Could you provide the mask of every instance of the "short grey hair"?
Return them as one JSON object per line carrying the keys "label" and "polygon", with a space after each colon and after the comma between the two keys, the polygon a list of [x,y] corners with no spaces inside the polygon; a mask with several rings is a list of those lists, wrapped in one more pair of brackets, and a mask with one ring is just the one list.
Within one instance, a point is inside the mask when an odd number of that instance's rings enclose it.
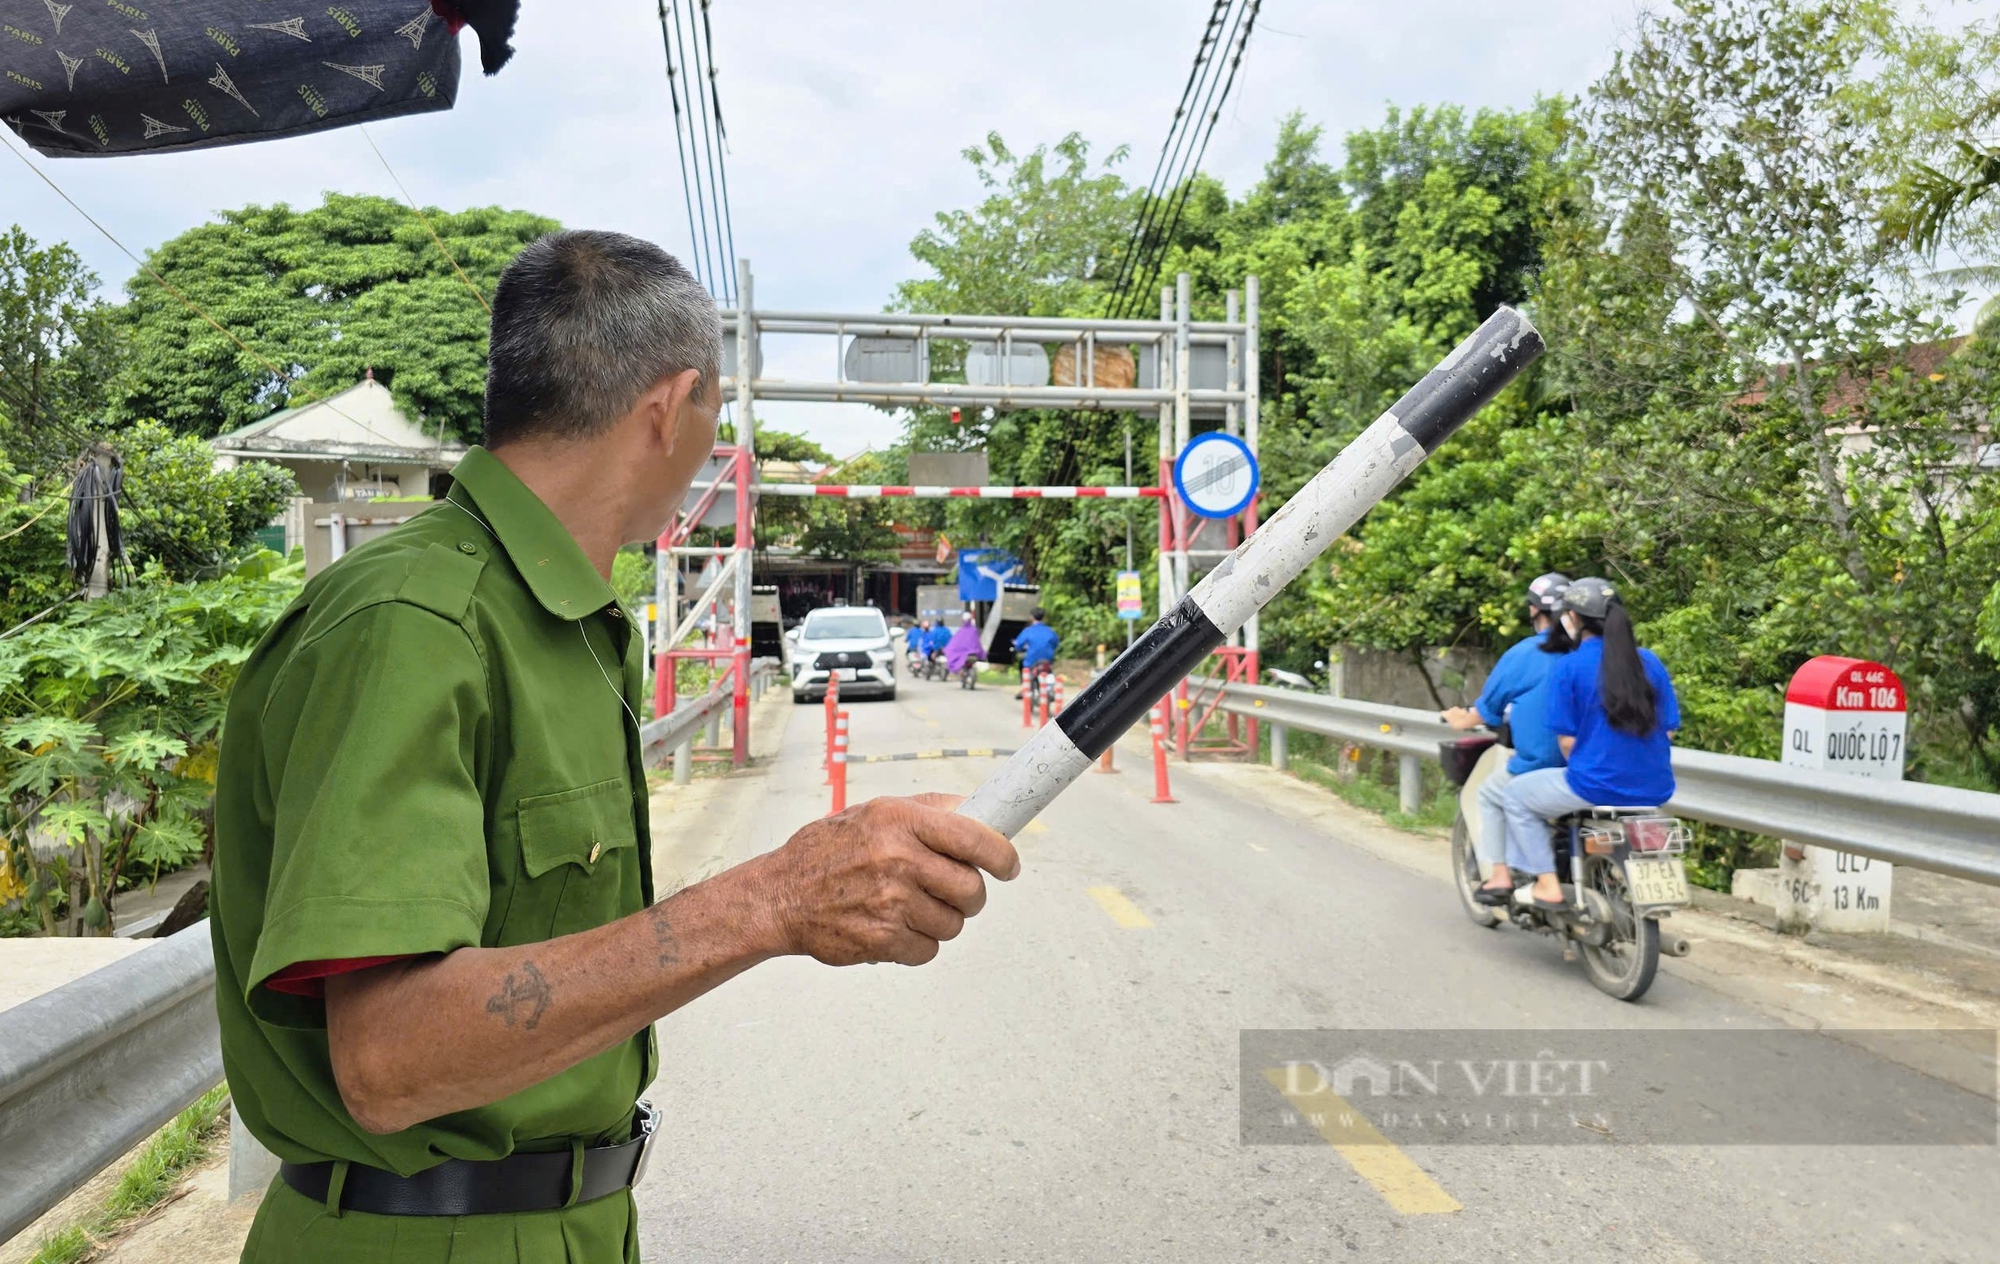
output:
{"label": "short grey hair", "polygon": [[528,245],[505,269],[493,294],[483,440],[490,447],[533,436],[579,439],[599,432],[629,411],[641,395],[664,378],[692,369],[700,373],[697,390],[704,393],[720,376],[721,326],[714,300],[680,262],[654,244],[621,233],[579,229],[546,235]]}

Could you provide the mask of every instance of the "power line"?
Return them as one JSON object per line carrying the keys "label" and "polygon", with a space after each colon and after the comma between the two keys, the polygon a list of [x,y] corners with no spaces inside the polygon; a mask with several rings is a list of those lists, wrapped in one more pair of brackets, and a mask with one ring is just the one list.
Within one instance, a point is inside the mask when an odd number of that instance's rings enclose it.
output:
{"label": "power line", "polygon": [[1204,101],[1202,113],[1206,115],[1199,143],[1180,183],[1171,216],[1164,231],[1158,235],[1144,281],[1133,289],[1133,296],[1148,294],[1157,282],[1168,248],[1174,239],[1221,111],[1227,100],[1255,24],[1262,0],[1249,0],[1248,7],[1237,14],[1240,35],[1232,29],[1233,50],[1226,78],[1219,77],[1220,90],[1218,94],[1215,82],[1211,82],[1208,99]]}
{"label": "power line", "polygon": [[1167,169],[1170,153],[1187,117],[1187,106],[1207,61],[1210,48],[1217,34],[1229,0],[1215,0],[1179,102],[1176,107],[1167,137],[1163,141],[1138,219],[1121,257],[1119,268],[1113,284],[1114,304],[1121,298],[1132,275],[1146,228],[1152,216],[1162,174]]}
{"label": "power line", "polygon": [[730,264],[732,302],[734,298],[734,262],[737,257],[733,234],[733,218],[729,202],[726,164],[727,144],[728,139],[723,119],[713,52],[712,30],[709,18],[710,0],[701,0],[702,29],[704,52],[708,65],[707,73],[710,98],[713,106],[717,135],[722,147],[722,157],[718,158],[719,189]]}
{"label": "power line", "polygon": [[484,296],[466,274],[456,259],[444,245],[421,208],[411,195],[363,124],[360,129],[362,135],[368,142],[384,168],[424,227],[440,253],[444,256],[460,279],[490,317],[491,308]]}
{"label": "power line", "polygon": [[659,0],[658,8],[689,233],[690,252],[696,277],[724,304],[735,302],[735,246],[726,172],[726,135],[714,62],[712,28],[706,0],[697,15],[687,0]]}
{"label": "power line", "polygon": [[1128,316],[1143,308],[1177,229],[1212,133],[1230,93],[1262,0],[1216,0],[1198,47],[1183,96],[1177,109],[1116,279],[1109,311],[1114,316]]}
{"label": "power line", "polygon": [[1120,314],[1129,315],[1145,306],[1157,273],[1157,261],[1170,239],[1167,228],[1177,196],[1186,189],[1193,170],[1195,152],[1202,143],[1196,138],[1214,101],[1216,89],[1221,80],[1223,53],[1235,39],[1246,11],[1238,3],[1224,19],[1227,33],[1218,28],[1204,50],[1205,60],[1193,93],[1199,101],[1182,118],[1166,178],[1152,196],[1150,221],[1139,242],[1138,259],[1128,286],[1120,295]]}
{"label": "power line", "polygon": [[706,252],[694,253],[692,249],[697,237],[697,219],[693,201],[694,182],[690,179],[682,121],[682,113],[672,35],[669,30],[669,12],[666,0],[659,0],[658,9],[669,90],[674,119],[674,130],[683,188],[684,202],[690,236],[690,245],[697,280],[712,291],[713,287],[707,275]]}
{"label": "power line", "polygon": [[[283,383],[291,382],[291,376],[247,344],[175,287],[149,262],[136,255],[8,140],[5,147],[44,183],[93,227],[191,312],[222,334],[246,355],[253,359]],[[314,402],[323,403],[328,409],[389,444],[396,446],[396,442],[333,404],[331,400],[308,394],[304,399],[294,402],[287,396],[287,408],[298,408]]]}

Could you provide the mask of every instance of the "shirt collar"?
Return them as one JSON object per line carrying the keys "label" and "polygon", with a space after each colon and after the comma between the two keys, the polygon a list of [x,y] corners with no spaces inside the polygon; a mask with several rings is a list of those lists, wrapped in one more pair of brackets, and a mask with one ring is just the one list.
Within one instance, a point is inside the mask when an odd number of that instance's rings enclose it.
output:
{"label": "shirt collar", "polygon": [[615,593],[585,555],[575,538],[539,497],[502,462],[484,448],[473,446],[452,470],[454,502],[475,511],[496,538],[538,601],[554,616],[574,621],[617,602]]}

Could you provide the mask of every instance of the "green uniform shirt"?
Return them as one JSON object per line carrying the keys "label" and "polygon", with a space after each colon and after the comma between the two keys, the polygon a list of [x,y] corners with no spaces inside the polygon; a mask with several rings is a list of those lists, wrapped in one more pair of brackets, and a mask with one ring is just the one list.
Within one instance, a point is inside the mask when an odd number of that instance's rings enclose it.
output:
{"label": "green uniform shirt", "polygon": [[[453,501],[350,553],[313,580],[245,664],[230,701],[218,774],[211,906],[222,1048],[235,1107],[254,1135],[287,1161],[350,1160],[410,1175],[448,1158],[478,1159],[626,1140],[637,1096],[658,1060],[651,1030],[504,1100],[381,1136],[363,1131],[345,1109],[332,1073],[322,1001],[264,988],[270,976],[296,963],[533,943],[595,927],[644,908],[653,898],[645,783],[635,720],[642,680],[641,648],[612,591],[553,513],[495,457],[475,447],[454,471]],[[618,1238],[629,1237],[629,1196],[592,1205],[619,1203]],[[271,1199],[304,1202],[280,1184]],[[347,1214],[341,1221],[416,1220]]]}

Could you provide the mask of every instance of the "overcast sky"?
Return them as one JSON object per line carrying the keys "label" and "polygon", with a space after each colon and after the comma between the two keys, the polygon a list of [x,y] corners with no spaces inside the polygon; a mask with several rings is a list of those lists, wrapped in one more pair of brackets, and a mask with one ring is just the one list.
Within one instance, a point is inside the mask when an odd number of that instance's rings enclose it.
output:
{"label": "overcast sky", "polygon": [[[1208,0],[1017,0],[1005,5],[944,5],[903,0],[715,0],[712,15],[719,86],[732,140],[728,171],[738,251],[754,261],[759,306],[872,312],[916,269],[906,244],[939,210],[975,202],[979,186],[958,153],[995,129],[1019,150],[1079,130],[1101,151],[1129,143],[1128,178],[1148,178],[1209,10]],[[688,241],[655,6],[648,0],[526,0],[510,66],[492,80],[478,76],[474,35],[462,34],[467,69],[456,110],[373,125],[369,129],[418,200],[451,209],[490,203],[542,212],[570,225],[624,229],[684,252]],[[1632,0],[1264,0],[1258,27],[1204,165],[1237,192],[1256,179],[1283,114],[1298,108],[1333,136],[1378,122],[1387,103],[1525,106],[1539,94],[1578,92],[1603,70],[1633,20]],[[141,252],[225,208],[256,201],[314,205],[325,190],[397,196],[359,131],[344,129],[309,137],[184,154],[37,162],[129,247]],[[0,158],[0,224],[17,220],[40,241],[68,240],[114,288],[135,270],[123,256],[11,158]],[[806,431],[843,455],[893,437],[889,419],[863,407],[767,405],[764,419]],[[766,370],[784,375],[787,355]]]}

